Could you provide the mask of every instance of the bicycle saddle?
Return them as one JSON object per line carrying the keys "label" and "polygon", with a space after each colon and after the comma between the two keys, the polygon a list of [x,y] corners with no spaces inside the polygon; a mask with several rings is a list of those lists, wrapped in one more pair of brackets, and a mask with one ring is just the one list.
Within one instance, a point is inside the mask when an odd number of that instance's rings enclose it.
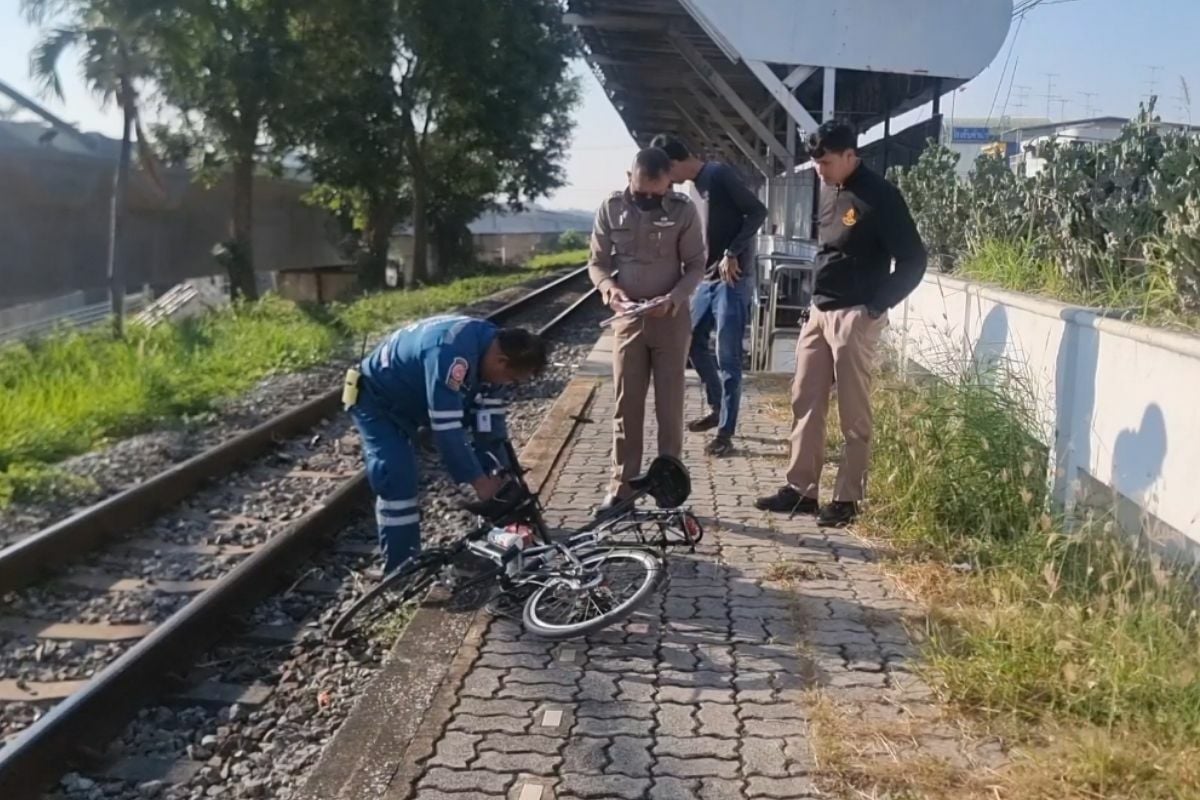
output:
{"label": "bicycle saddle", "polygon": [[685,465],[678,459],[672,456],[660,455],[654,459],[646,473],[630,481],[630,488],[637,492],[644,491],[655,499],[661,508],[676,508],[684,504],[690,495],[690,475]]}

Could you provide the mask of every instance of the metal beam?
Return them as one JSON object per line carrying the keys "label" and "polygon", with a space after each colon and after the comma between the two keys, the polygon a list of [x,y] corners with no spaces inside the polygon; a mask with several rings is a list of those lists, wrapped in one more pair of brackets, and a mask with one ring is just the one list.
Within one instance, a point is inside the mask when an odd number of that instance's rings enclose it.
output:
{"label": "metal beam", "polygon": [[796,67],[792,71],[783,81],[784,85],[790,90],[794,90],[809,77],[817,71],[817,67],[802,65]]}
{"label": "metal beam", "polygon": [[689,81],[688,88],[696,100],[708,115],[710,119],[718,124],[733,143],[764,175],[769,175],[771,171],[770,166],[757,152],[754,146],[744,138],[740,132],[729,122],[717,107],[715,103]]}
{"label": "metal beam", "polygon": [[836,107],[836,69],[831,67],[823,67],[822,117],[822,121],[829,121],[833,119]]}
{"label": "metal beam", "polygon": [[698,116],[693,109],[679,99],[674,99],[674,106],[695,131],[700,140],[700,144],[722,155],[728,160],[733,161],[732,153],[724,143],[712,136],[709,128],[700,124],[697,118]]}
{"label": "metal beam", "polygon": [[90,150],[95,150],[97,145],[94,139],[84,134],[74,126],[58,117],[33,100],[3,81],[0,81],[0,93],[6,95],[18,104],[33,112],[47,121],[53,129],[79,141],[83,146]]}
{"label": "metal beam", "polygon": [[568,25],[576,27],[623,31],[652,31],[665,32],[669,24],[660,17],[619,15],[585,15],[574,13],[563,14],[563,21]]}
{"label": "metal beam", "polygon": [[794,122],[807,132],[814,132],[819,125],[808,112],[792,94],[790,89],[775,74],[765,62],[748,60],[744,62],[758,78],[763,85],[788,114]]}
{"label": "metal beam", "polygon": [[652,58],[640,58],[636,59],[626,58],[605,54],[591,53],[586,58],[592,63],[598,66],[626,66],[638,68],[661,68],[664,63],[660,60],[656,60]]}
{"label": "metal beam", "polygon": [[710,65],[689,41],[679,35],[671,35],[671,41],[696,73],[730,104],[749,126],[767,145],[776,156],[782,160],[786,160],[790,156],[785,147],[763,123],[724,79],[717,70]]}

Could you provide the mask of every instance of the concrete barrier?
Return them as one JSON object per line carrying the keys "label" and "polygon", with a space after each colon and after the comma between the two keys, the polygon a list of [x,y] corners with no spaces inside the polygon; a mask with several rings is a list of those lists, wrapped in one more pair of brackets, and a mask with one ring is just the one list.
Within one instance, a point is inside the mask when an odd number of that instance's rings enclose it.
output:
{"label": "concrete barrier", "polygon": [[1200,337],[1130,323],[1106,317],[1094,309],[1081,308],[988,287],[943,275],[928,275],[907,302],[893,312],[893,338],[904,359],[937,373],[968,360],[985,367],[1003,361],[1026,379],[1035,394],[1043,441],[1051,448],[1054,497],[1070,512],[1081,502],[1110,506],[1124,528],[1144,532],[1160,543],[1193,551],[1200,542],[1200,492],[1195,488],[1200,471]]}

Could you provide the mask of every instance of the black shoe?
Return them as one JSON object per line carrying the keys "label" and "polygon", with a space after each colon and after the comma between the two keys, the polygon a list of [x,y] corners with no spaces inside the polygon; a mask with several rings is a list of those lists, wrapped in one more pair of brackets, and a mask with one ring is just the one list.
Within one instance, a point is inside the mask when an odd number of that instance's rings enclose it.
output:
{"label": "black shoe", "polygon": [[719,435],[706,446],[705,451],[706,454],[714,457],[724,457],[732,453],[734,449],[730,436]]}
{"label": "black shoe", "polygon": [[800,492],[790,486],[784,486],[774,494],[758,498],[755,502],[755,507],[760,510],[797,514],[815,514],[818,510],[818,499],[803,496]]}
{"label": "black shoe", "polygon": [[719,424],[719,412],[713,411],[707,415],[692,421],[687,424],[687,429],[691,432],[704,432],[716,428]]}
{"label": "black shoe", "polygon": [[821,509],[818,519],[818,526],[823,527],[845,527],[855,520],[858,514],[857,503],[849,501],[835,501]]}

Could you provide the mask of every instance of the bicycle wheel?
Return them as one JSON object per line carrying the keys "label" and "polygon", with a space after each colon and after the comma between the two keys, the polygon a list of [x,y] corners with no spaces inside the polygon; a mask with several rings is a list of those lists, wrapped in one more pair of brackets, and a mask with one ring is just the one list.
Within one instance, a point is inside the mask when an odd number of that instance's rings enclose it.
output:
{"label": "bicycle wheel", "polygon": [[577,591],[561,580],[554,580],[534,591],[524,605],[523,622],[527,630],[545,639],[555,640],[581,636],[597,631],[626,618],[656,589],[666,572],[664,561],[660,556],[645,550],[623,549],[594,552],[581,558],[585,571],[582,577],[585,582],[599,576],[599,585]]}
{"label": "bicycle wheel", "polygon": [[410,602],[420,600],[436,580],[441,570],[448,562],[448,556],[443,550],[432,550],[418,554],[384,577],[380,582],[352,604],[332,625],[328,634],[331,639],[341,640],[374,628],[383,618]]}

